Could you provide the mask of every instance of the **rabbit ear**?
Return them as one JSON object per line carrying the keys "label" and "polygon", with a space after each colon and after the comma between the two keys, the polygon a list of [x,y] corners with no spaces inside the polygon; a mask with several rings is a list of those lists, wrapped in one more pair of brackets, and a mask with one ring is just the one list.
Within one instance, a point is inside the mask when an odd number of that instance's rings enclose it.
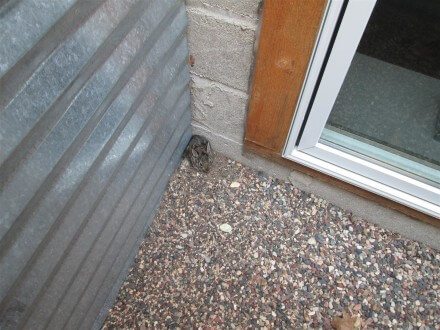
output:
{"label": "rabbit ear", "polygon": [[211,153],[211,147],[209,141],[207,143],[207,152],[208,154]]}
{"label": "rabbit ear", "polygon": [[193,148],[192,147],[191,152],[193,157],[197,157],[198,156],[198,152]]}

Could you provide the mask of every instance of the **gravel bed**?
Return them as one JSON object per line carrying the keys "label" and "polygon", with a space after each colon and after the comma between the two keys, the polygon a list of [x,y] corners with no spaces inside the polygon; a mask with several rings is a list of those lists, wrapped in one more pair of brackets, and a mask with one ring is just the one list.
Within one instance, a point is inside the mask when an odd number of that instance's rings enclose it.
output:
{"label": "gravel bed", "polygon": [[350,212],[342,209],[318,197],[299,190],[291,184],[267,176],[221,156],[216,156],[214,168],[208,174],[196,173],[185,160],[172,178],[161,204],[160,209],[139,251],[134,264],[104,324],[104,328],[197,328],[206,329],[235,328],[332,328],[331,320],[345,312],[359,317],[361,328],[440,328],[440,252],[352,216]]}

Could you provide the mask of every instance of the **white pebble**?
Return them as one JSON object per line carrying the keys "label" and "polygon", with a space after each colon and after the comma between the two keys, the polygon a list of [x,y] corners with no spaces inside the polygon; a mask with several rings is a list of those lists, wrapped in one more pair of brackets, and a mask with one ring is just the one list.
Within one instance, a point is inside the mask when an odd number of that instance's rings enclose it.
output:
{"label": "white pebble", "polygon": [[315,238],[311,237],[307,242],[308,242],[308,244],[312,245],[316,245],[316,242]]}
{"label": "white pebble", "polygon": [[232,228],[229,224],[225,223],[223,224],[222,224],[219,226],[220,230],[227,233],[231,233],[232,232]]}
{"label": "white pebble", "polygon": [[240,185],[240,183],[235,181],[231,183],[230,186],[232,188],[238,188]]}

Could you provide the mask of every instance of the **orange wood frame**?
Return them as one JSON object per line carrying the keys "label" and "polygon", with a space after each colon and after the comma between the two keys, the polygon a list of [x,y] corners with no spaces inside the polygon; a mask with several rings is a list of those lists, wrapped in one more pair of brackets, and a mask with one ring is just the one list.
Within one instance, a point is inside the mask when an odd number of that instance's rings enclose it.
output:
{"label": "orange wood frame", "polygon": [[283,158],[282,153],[287,140],[296,105],[298,101],[310,59],[325,9],[328,0],[265,0],[263,5],[261,26],[258,49],[254,68],[244,144],[246,150],[260,155],[352,192],[390,208],[394,209],[414,218],[431,224],[440,228],[440,220],[375,194],[314,170]]}

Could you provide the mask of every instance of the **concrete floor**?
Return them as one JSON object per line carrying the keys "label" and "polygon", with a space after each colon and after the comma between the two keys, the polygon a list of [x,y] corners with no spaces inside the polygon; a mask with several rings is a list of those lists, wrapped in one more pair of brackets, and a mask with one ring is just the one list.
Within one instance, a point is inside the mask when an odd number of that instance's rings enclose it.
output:
{"label": "concrete floor", "polygon": [[410,157],[438,171],[440,162],[440,142],[434,139],[436,132],[436,122],[440,107],[439,101],[440,93],[440,80],[356,52],[329,118],[328,124],[346,131],[390,148],[390,151],[404,157]]}
{"label": "concrete floor", "polygon": [[331,328],[332,321],[345,311],[354,317],[356,324],[369,328],[395,327],[400,328],[422,327],[435,328],[440,321],[440,252],[422,243],[407,239],[398,234],[368,222],[318,196],[304,192],[291,183],[273,178],[223,157],[217,156],[214,167],[208,174],[197,173],[184,161],[172,178],[157,215],[139,251],[134,264],[104,324],[104,328],[131,328],[135,326],[145,328]]}

